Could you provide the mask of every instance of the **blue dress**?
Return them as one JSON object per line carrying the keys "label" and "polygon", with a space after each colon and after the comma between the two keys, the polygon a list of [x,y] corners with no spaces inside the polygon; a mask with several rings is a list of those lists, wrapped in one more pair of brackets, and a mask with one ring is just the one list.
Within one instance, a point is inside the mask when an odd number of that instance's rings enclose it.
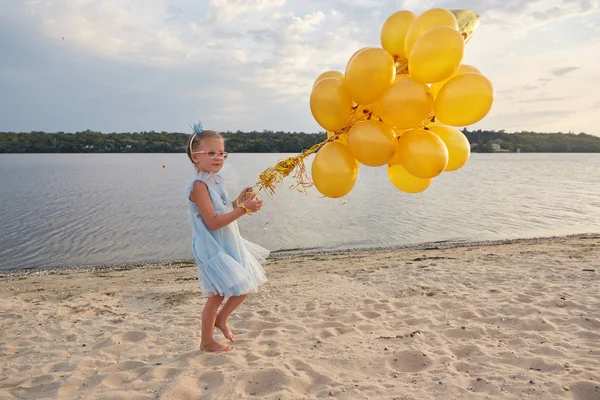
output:
{"label": "blue dress", "polygon": [[233,211],[232,203],[224,187],[222,178],[217,174],[199,173],[187,184],[185,192],[188,202],[192,228],[192,248],[198,267],[198,276],[201,292],[206,295],[236,296],[256,291],[260,285],[268,281],[261,265],[269,255],[268,250],[241,237],[238,226],[237,221],[217,230],[210,230],[199,212],[196,203],[189,199],[194,183],[198,181],[205,183],[217,216]]}

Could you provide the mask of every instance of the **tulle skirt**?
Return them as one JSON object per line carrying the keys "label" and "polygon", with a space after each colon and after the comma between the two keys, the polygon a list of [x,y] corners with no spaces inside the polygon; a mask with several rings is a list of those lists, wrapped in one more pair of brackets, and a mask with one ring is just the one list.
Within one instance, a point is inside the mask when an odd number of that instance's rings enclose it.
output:
{"label": "tulle skirt", "polygon": [[236,296],[256,292],[259,286],[268,281],[262,266],[270,251],[254,243],[248,241],[242,238],[241,260],[238,261],[224,252],[219,252],[214,256],[207,260],[201,260],[198,256],[194,246],[194,252],[196,256],[198,264],[198,278],[201,291],[204,296],[220,295],[226,297]]}

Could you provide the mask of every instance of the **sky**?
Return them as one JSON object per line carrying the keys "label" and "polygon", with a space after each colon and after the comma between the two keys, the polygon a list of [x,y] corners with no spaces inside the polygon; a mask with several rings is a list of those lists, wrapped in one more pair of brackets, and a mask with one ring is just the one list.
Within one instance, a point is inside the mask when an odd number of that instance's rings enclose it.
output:
{"label": "sky", "polygon": [[474,9],[481,17],[479,28],[466,47],[464,62],[477,67],[495,84],[496,100],[487,118],[468,128],[516,131],[600,133],[600,0],[543,0],[419,0],[83,0],[0,0],[0,131],[22,131],[71,132],[89,129],[105,132],[149,131],[190,132],[189,124],[200,119],[205,127],[222,131],[275,130],[313,132],[322,131],[312,117],[308,102],[313,82],[320,73],[330,69],[343,71],[350,56],[361,47],[378,46],[381,27],[388,15],[405,8],[418,14],[433,7]]}

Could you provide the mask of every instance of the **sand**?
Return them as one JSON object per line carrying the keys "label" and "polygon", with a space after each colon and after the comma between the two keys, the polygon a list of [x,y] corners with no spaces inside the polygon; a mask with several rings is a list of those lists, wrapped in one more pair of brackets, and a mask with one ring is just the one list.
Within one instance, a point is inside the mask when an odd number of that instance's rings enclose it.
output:
{"label": "sand", "polygon": [[600,399],[600,236],[517,241],[506,244],[302,256],[269,260],[265,267],[271,281],[247,300],[229,321],[238,338],[231,353],[211,354],[198,351],[200,316],[204,300],[198,291],[194,265],[186,262],[151,265],[141,268],[85,269],[70,273],[44,272],[0,276],[0,399],[80,398],[85,399],[324,399]]}

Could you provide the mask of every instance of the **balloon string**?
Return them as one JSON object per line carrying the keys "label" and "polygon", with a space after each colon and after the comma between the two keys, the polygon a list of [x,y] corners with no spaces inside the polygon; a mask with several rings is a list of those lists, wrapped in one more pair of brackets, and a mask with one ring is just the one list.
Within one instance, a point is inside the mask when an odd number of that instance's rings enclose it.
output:
{"label": "balloon string", "polygon": [[327,144],[336,140],[343,134],[347,132],[357,122],[371,118],[371,112],[366,113],[358,106],[354,106],[349,123],[343,128],[337,131],[330,137],[295,156],[287,158],[278,162],[275,166],[268,168],[261,173],[257,182],[253,187],[256,188],[255,195],[259,195],[263,191],[267,193],[274,202],[273,196],[277,186],[281,182],[295,170],[293,177],[296,182],[290,186],[289,190],[296,190],[307,195],[307,189],[314,185],[308,174],[304,162],[305,158],[315,153]]}

